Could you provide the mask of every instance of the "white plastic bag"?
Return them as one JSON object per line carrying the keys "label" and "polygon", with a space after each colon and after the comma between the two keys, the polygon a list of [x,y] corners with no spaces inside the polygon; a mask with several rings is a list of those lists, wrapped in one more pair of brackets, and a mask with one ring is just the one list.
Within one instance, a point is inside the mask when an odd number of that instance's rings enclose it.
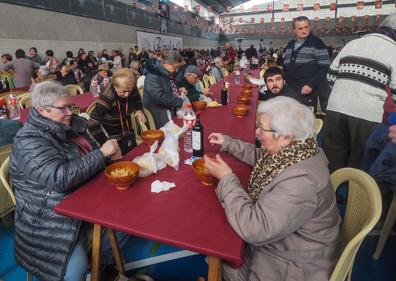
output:
{"label": "white plastic bag", "polygon": [[177,170],[179,169],[179,160],[180,162],[179,153],[178,140],[179,136],[178,134],[170,133],[168,133],[165,137],[165,138],[158,152],[158,154],[165,163],[170,166]]}
{"label": "white plastic bag", "polygon": [[184,132],[182,128],[175,124],[172,119],[171,116],[170,112],[169,111],[167,112],[169,120],[164,126],[159,129],[164,132],[165,137],[169,134],[174,134],[178,137]]}
{"label": "white plastic bag", "polygon": [[181,119],[182,118],[184,117],[184,113],[186,109],[187,104],[191,104],[190,100],[188,98],[185,94],[181,94],[180,97],[183,101],[183,105],[179,108],[177,110],[176,114],[177,118]]}
{"label": "white plastic bag", "polygon": [[139,175],[139,177],[146,177],[166,167],[166,164],[158,154],[154,153],[157,150],[158,146],[158,141],[155,141],[153,145],[151,145],[150,150],[150,152],[148,152],[140,156],[136,157],[133,161],[134,162],[140,166]]}

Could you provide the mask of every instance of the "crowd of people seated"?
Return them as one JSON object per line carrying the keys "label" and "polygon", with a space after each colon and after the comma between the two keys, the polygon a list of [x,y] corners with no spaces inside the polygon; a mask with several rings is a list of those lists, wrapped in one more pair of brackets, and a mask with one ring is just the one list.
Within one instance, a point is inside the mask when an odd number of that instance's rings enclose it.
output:
{"label": "crowd of people seated", "polygon": [[[244,265],[237,270],[224,266],[226,280],[328,280],[340,252],[340,218],[335,202],[335,195],[329,183],[329,174],[336,169],[348,166],[360,168],[367,139],[374,145],[377,137],[369,137],[374,128],[383,121],[385,100],[396,96],[396,14],[391,14],[382,23],[377,32],[352,41],[341,50],[327,47],[322,40],[311,32],[309,19],[303,16],[295,18],[292,24],[295,35],[284,48],[276,49],[251,46],[244,51],[227,43],[224,49],[141,50],[136,46],[124,54],[123,49],[94,51],[78,50],[76,58],[70,50],[63,60],[58,59],[52,50],[47,50],[42,60],[35,47],[29,48],[29,58],[22,49],[16,50],[14,61],[9,54],[2,54],[2,69],[15,73],[15,87],[31,87],[32,108],[26,125],[17,133],[11,158],[11,177],[14,182],[17,200],[15,221],[16,261],[39,277],[51,279],[80,280],[86,274],[87,266],[84,260],[77,274],[70,264],[85,255],[84,251],[77,253],[83,239],[78,232],[83,226],[76,222],[55,214],[52,207],[85,180],[104,168],[106,161],[118,159],[137,146],[130,118],[131,114],[145,123],[144,107],[150,111],[157,128],[164,126],[187,101],[193,101],[212,96],[208,87],[203,87],[198,83],[206,73],[218,81],[226,79],[227,73],[245,70],[247,80],[260,86],[255,136],[259,145],[249,144],[217,132],[210,132],[209,141],[253,168],[246,191],[226,162],[219,155],[215,160],[205,157],[206,167],[219,181],[216,192],[231,226],[247,244]],[[70,96],[61,85],[81,84],[87,92],[94,79],[99,87],[99,97],[87,123],[72,114]],[[67,230],[63,235],[54,230],[55,241],[51,247],[58,247],[57,243],[65,243],[54,260],[43,262],[47,247],[45,231],[36,231],[37,240],[29,241],[29,235],[42,219],[44,227],[51,229],[51,219]],[[314,114],[324,111],[323,151],[317,144],[314,123]],[[388,146],[396,145],[396,125],[382,128],[381,137],[386,139],[386,153],[396,151]],[[44,212],[50,220],[43,220],[35,208],[23,214],[26,204],[40,205],[44,195],[52,200]],[[32,249],[43,248],[31,259],[32,252],[22,253],[22,249]],[[260,76],[256,78],[248,72],[250,68],[259,68]],[[55,268],[49,273],[43,268]],[[51,171],[58,171],[51,177]]]}

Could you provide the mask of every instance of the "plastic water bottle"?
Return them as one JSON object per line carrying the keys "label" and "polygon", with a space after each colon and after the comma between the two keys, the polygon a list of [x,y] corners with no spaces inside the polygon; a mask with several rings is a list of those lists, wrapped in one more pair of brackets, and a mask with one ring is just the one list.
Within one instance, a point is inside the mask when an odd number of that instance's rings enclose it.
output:
{"label": "plastic water bottle", "polygon": [[237,70],[235,72],[235,81],[234,79],[235,84],[240,84],[240,72],[241,71]]}
{"label": "plastic water bottle", "polygon": [[0,119],[6,119],[7,117],[6,101],[4,99],[0,99]]}
{"label": "plastic water bottle", "polygon": [[191,104],[188,104],[183,117],[183,125],[188,127],[186,131],[185,130],[184,143],[184,148],[185,152],[191,153],[193,152],[192,143],[192,129],[195,123],[196,117],[195,113],[193,112]]}
{"label": "plastic water bottle", "polygon": [[100,92],[100,90],[98,86],[98,82],[96,76],[91,80],[90,89],[90,91],[93,97],[98,97]]}
{"label": "plastic water bottle", "polygon": [[8,107],[10,120],[11,119],[15,120],[19,120],[20,118],[20,112],[18,103],[18,99],[16,95],[15,94],[11,92],[8,99],[9,103]]}

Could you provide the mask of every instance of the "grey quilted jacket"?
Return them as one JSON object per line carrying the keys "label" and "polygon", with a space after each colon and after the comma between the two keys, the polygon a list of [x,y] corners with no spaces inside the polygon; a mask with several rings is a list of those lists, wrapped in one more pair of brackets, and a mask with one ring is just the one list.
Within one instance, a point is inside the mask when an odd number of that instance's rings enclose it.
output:
{"label": "grey quilted jacket", "polygon": [[78,147],[72,140],[76,133],[74,128],[50,120],[41,116],[35,109],[30,109],[29,118],[27,122],[15,137],[10,162],[10,173],[16,197],[15,222],[15,258],[17,263],[44,281],[63,280],[66,266],[78,234],[80,226],[80,221],[71,218],[56,214],[53,209],[58,203],[74,190],[105,167],[105,159],[99,149],[95,149],[81,157]]}

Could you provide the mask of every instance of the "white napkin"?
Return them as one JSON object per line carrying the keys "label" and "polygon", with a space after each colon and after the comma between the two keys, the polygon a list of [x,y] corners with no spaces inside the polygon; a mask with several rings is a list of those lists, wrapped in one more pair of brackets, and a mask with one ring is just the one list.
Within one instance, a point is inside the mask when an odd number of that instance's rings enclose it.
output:
{"label": "white napkin", "polygon": [[172,183],[165,181],[162,182],[158,180],[155,180],[151,185],[151,192],[159,193],[163,191],[167,191],[172,188],[176,187],[177,186],[173,183]]}

